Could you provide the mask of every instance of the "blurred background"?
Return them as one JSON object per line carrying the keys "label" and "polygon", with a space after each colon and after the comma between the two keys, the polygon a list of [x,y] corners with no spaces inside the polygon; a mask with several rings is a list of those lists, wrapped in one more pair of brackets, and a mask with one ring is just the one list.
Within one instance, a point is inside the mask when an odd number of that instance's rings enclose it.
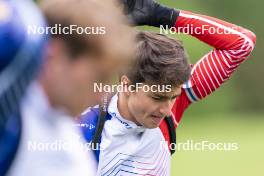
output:
{"label": "blurred background", "polygon": [[[171,167],[173,176],[179,175],[183,176],[204,175],[212,175],[216,176],[231,175],[241,175],[260,176],[264,175],[264,97],[262,92],[264,89],[264,82],[262,79],[264,72],[263,66],[264,64],[264,54],[263,50],[264,40],[263,36],[264,32],[263,17],[263,13],[264,1],[258,0],[245,1],[233,0],[189,0],[185,1],[175,0],[160,0],[161,3],[176,8],[212,16],[231,22],[249,29],[255,33],[257,37],[257,44],[251,56],[233,75],[231,79],[218,90],[203,101],[191,105],[184,115],[180,125],[177,130],[177,143],[183,143],[191,139],[194,142],[207,141],[214,143],[238,143],[238,150],[234,151],[178,151],[173,155],[173,159]],[[183,35],[173,35],[178,39],[182,40],[193,64],[206,53],[212,49],[206,45],[191,37]],[[160,31],[157,29],[146,27],[142,27],[143,30]]]}

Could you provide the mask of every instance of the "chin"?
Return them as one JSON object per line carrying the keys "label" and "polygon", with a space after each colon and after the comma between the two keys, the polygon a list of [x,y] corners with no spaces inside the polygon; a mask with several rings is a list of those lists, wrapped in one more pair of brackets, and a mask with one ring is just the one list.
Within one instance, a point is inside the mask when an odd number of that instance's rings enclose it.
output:
{"label": "chin", "polygon": [[159,127],[159,123],[158,125],[153,123],[151,124],[143,125],[145,128],[152,129]]}

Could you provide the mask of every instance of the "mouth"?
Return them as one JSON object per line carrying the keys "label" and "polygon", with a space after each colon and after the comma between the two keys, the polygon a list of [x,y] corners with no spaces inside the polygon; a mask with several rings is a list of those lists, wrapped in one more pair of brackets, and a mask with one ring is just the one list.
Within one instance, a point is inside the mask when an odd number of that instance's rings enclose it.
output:
{"label": "mouth", "polygon": [[160,124],[161,120],[162,122],[163,116],[159,115],[161,116],[153,115],[152,113],[151,117],[155,124],[158,124],[156,125]]}

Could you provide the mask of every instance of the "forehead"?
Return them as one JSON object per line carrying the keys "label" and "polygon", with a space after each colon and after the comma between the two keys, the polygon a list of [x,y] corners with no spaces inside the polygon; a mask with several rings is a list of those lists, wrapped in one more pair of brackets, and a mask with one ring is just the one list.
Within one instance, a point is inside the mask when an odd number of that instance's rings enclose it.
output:
{"label": "forehead", "polygon": [[160,92],[148,92],[150,95],[159,97],[170,98],[175,96],[179,96],[181,93],[181,89],[182,85],[175,87],[171,87],[170,91]]}

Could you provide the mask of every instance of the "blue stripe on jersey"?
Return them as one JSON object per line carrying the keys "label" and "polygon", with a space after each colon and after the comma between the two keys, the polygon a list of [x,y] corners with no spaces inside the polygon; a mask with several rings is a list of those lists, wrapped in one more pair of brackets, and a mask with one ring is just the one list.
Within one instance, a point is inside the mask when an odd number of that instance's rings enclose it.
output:
{"label": "blue stripe on jersey", "polygon": [[[87,142],[92,142],[93,137],[95,133],[97,124],[100,111],[99,106],[95,107],[97,108],[90,108],[86,113],[82,115],[79,122],[81,130],[83,134],[86,141]],[[93,150],[93,152],[95,155],[97,162],[99,162],[100,150],[98,150],[95,148]],[[110,120],[112,117],[111,115],[107,113],[106,120]],[[100,146],[101,141],[101,137],[98,143],[99,145]],[[97,147],[98,146],[91,146],[93,147]]]}
{"label": "blue stripe on jersey", "polygon": [[188,80],[185,84],[186,88],[185,89],[187,94],[189,98],[192,102],[197,101],[200,99],[196,96],[191,87],[189,82]]}

